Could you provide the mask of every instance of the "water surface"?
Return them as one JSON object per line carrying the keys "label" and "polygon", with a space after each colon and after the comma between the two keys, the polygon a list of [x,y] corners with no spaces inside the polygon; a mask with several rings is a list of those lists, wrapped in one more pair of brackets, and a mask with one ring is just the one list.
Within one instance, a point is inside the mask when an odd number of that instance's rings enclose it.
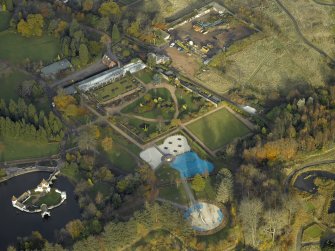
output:
{"label": "water surface", "polygon": [[35,188],[40,183],[43,178],[47,179],[51,173],[43,172],[36,172],[18,176],[0,184],[0,250],[5,250],[8,245],[15,243],[18,236],[29,236],[32,231],[39,231],[43,237],[50,241],[55,241],[55,231],[64,227],[71,219],[80,219],[80,209],[73,192],[74,188],[67,178],[59,176],[52,186],[67,193],[67,198],[63,204],[59,207],[51,210],[51,217],[47,219],[42,219],[40,213],[33,214],[22,212],[12,206],[11,199],[14,194],[17,197],[27,190]]}

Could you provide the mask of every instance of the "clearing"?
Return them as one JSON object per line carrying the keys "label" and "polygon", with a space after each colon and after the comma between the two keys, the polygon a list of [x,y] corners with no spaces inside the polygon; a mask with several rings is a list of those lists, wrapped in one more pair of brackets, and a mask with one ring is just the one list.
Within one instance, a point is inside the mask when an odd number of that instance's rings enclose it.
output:
{"label": "clearing", "polygon": [[24,141],[17,139],[10,138],[0,139],[0,161],[6,161],[23,159],[28,158],[35,158],[53,155],[58,153],[59,149],[59,143],[45,143],[28,141]]}
{"label": "clearing", "polygon": [[16,33],[8,31],[4,31],[0,33],[0,48],[7,48],[4,50],[0,50],[0,58],[3,59],[8,60],[14,63],[20,63],[24,60],[28,58],[32,61],[37,61],[41,60],[47,63],[52,62],[57,56],[59,52],[60,48],[60,40],[49,36],[36,37],[32,38],[26,38]]}
{"label": "clearing", "polygon": [[0,90],[1,96],[5,101],[9,101],[11,99],[15,100],[19,97],[18,92],[18,88],[20,84],[24,81],[29,79],[28,75],[18,71],[13,71],[9,70],[5,72],[0,72]]}
{"label": "clearing", "polygon": [[192,55],[188,55],[187,53],[183,52],[179,52],[176,48],[170,47],[166,49],[166,51],[168,55],[172,60],[172,66],[177,69],[179,70],[186,75],[192,77],[198,72],[200,68],[202,63],[201,62],[196,56]]}

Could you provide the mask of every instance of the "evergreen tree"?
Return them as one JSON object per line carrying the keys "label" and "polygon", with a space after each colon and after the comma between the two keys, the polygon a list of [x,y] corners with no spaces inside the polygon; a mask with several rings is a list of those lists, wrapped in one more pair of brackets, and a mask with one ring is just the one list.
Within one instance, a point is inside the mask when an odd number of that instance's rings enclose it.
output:
{"label": "evergreen tree", "polygon": [[113,42],[117,42],[120,41],[121,37],[119,30],[116,24],[113,25],[112,34],[112,38]]}

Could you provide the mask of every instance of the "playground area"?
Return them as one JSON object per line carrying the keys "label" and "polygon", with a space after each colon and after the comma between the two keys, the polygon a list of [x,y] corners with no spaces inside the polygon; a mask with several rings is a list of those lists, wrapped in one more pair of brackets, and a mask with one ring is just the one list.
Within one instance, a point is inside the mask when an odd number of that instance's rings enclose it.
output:
{"label": "playground area", "polygon": [[223,223],[224,223],[224,216],[221,209],[217,206],[216,205],[203,202],[199,202],[199,203],[193,205],[189,208],[188,208],[184,214],[184,216],[190,223],[193,229],[199,232],[205,232],[210,231],[218,227]]}
{"label": "playground area", "polygon": [[[185,210],[184,216],[188,221],[193,229],[197,231],[199,235],[205,235],[214,233],[224,227],[227,221],[225,220],[223,211],[217,206],[211,203],[203,202],[198,201],[204,199],[198,198],[199,193],[193,192],[188,181],[197,175],[206,176],[214,170],[214,164],[199,157],[197,153],[192,151],[186,137],[182,135],[175,135],[167,137],[161,145],[149,147],[140,153],[140,157],[151,166],[161,181],[165,184],[159,191],[159,199],[171,203],[181,209]],[[205,201],[210,200],[209,196],[205,195]],[[171,183],[169,187],[166,186],[167,183]],[[182,184],[176,186],[175,183]]]}
{"label": "playground area", "polygon": [[214,170],[214,165],[210,162],[201,159],[195,152],[191,151],[190,151],[176,157],[176,159],[171,163],[171,167],[179,171],[182,178],[188,178],[193,177],[197,174],[202,174],[200,175],[208,174]]}

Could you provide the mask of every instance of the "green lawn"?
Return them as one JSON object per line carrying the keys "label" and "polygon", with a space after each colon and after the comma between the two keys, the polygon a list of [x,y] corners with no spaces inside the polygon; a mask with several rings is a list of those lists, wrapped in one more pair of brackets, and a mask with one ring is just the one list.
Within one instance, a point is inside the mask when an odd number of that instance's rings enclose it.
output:
{"label": "green lawn", "polygon": [[137,167],[137,163],[136,161],[131,154],[130,154],[117,144],[114,144],[112,150],[106,153],[110,161],[118,167],[118,168],[127,172],[134,172]]}
{"label": "green lawn", "polygon": [[[214,182],[212,181],[212,177],[209,177],[205,179],[206,183],[204,190],[200,192],[194,192],[195,195],[197,199],[202,200],[206,200],[211,201],[215,200],[216,194],[216,192],[214,186],[213,187]],[[189,186],[191,187],[191,182],[189,182]]]}
{"label": "green lawn", "polygon": [[57,56],[60,50],[60,43],[59,39],[50,36],[46,36],[30,38],[26,38],[16,33],[9,31],[0,32],[0,58],[12,61],[14,63],[20,63],[28,57],[31,61],[37,61],[41,60],[47,63],[51,63]]}
{"label": "green lawn", "polygon": [[40,198],[39,199],[35,204],[39,206],[43,204],[50,206],[58,204],[61,200],[61,195],[58,193],[53,189],[51,189],[51,191],[44,196]]}
{"label": "green lawn", "polygon": [[126,77],[118,81],[112,82],[109,84],[105,86],[94,91],[94,94],[96,97],[100,102],[104,102],[114,98],[122,94],[132,90],[136,88],[138,85],[137,81],[138,80]]}
{"label": "green lawn", "polygon": [[0,32],[6,30],[8,28],[11,16],[11,13],[9,12],[4,12],[0,11]]}
{"label": "green lawn", "polygon": [[148,84],[152,82],[154,74],[149,68],[146,68],[134,74],[137,78],[139,78],[143,83]]}
{"label": "green lawn", "polygon": [[[4,98],[7,102],[11,99],[15,100],[19,97],[18,94],[18,88],[20,84],[24,81],[29,79],[29,76],[21,72],[14,71],[16,72],[12,72],[4,74],[0,74],[0,92],[1,98]],[[1,53],[1,48],[0,50],[0,55]]]}
{"label": "green lawn", "polygon": [[43,197],[42,193],[38,192],[32,192],[32,193],[31,197],[24,203],[27,205],[31,204],[32,205],[40,207],[42,204],[46,204],[48,206],[52,206],[57,204],[61,202],[61,195],[54,190],[56,189],[51,189],[49,193],[46,193]]}
{"label": "green lawn", "polygon": [[187,205],[189,200],[187,195],[182,184],[177,185],[175,180],[180,179],[180,177],[179,172],[176,170],[167,165],[163,165],[156,170],[155,173],[159,181],[159,197],[185,205]]}
{"label": "green lawn", "polygon": [[240,121],[232,114],[226,109],[222,109],[218,111],[202,118],[187,126],[188,129],[193,133],[211,149],[214,150],[219,148],[230,142],[235,138],[244,136],[251,131]]}
{"label": "green lawn", "polygon": [[0,139],[0,161],[7,161],[21,159],[42,157],[57,154],[59,150],[59,143],[44,143],[29,141],[23,141],[19,139],[7,138],[5,139]]}
{"label": "green lawn", "polygon": [[303,241],[307,242],[310,241],[318,241],[320,238],[323,232],[323,230],[319,225],[315,224],[311,225],[311,226],[304,230],[303,235]]}

